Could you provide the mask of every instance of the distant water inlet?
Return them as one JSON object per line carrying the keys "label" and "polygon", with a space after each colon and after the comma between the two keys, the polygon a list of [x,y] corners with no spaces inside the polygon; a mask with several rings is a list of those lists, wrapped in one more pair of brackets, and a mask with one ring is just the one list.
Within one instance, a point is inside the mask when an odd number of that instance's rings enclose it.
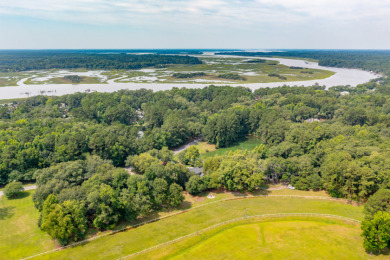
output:
{"label": "distant water inlet", "polygon": [[[211,84],[209,83],[126,83],[114,82],[114,80],[108,80],[106,84],[41,84],[27,85],[23,83],[25,79],[18,81],[18,86],[10,87],[0,87],[0,99],[9,99],[22,98],[40,95],[48,95],[57,96],[79,92],[112,92],[124,89],[130,90],[149,89],[156,91],[165,90],[169,90],[175,87],[180,88],[184,87],[189,88],[203,88]],[[310,80],[306,81],[283,82],[261,83],[234,84],[233,86],[242,86],[247,87],[253,90],[260,88],[271,87],[271,88],[284,85],[295,86],[311,86],[315,84],[323,85],[328,88],[333,86],[346,85],[355,86],[364,83],[381,76],[376,74],[362,70],[319,66],[317,62],[311,62],[303,60],[276,58],[250,57],[244,57],[254,59],[258,58],[277,61],[286,66],[293,66],[306,68],[327,70],[335,72],[335,74],[325,79]],[[217,56],[222,58],[227,57],[243,57],[239,56],[232,56]],[[212,85],[220,86],[229,85],[228,84],[214,84]]]}

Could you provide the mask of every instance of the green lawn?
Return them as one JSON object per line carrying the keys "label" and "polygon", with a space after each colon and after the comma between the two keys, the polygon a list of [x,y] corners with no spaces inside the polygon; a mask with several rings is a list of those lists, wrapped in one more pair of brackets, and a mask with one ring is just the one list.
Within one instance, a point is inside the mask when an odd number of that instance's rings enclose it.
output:
{"label": "green lawn", "polygon": [[[0,199],[0,255],[8,259],[16,259],[32,255],[52,249],[55,247],[54,241],[37,227],[37,223],[39,215],[33,204],[31,195],[35,191],[26,191],[20,198],[9,200],[2,196]],[[228,192],[213,192],[215,199],[211,200],[206,198],[208,192],[195,197],[186,194],[186,200],[180,210],[200,205],[203,205],[212,202],[235,197],[238,195]],[[319,196],[327,196],[325,192],[316,192],[294,191],[286,189],[282,190],[272,191],[271,194],[296,195]],[[160,217],[180,211],[176,209],[174,210],[167,210],[151,214],[145,218],[133,223],[133,224]],[[118,227],[118,229],[126,226],[130,223],[121,223]],[[89,234],[93,235],[94,231]],[[268,192],[262,191],[264,194]],[[255,192],[253,195],[259,194]]]}
{"label": "green lawn", "polygon": [[37,221],[40,213],[35,208],[31,196],[34,191],[24,191],[19,198],[11,199],[7,199],[4,195],[0,199],[0,259],[17,259],[49,250],[54,248],[54,244],[50,237],[44,232],[39,229],[37,225]]}
{"label": "green lawn", "polygon": [[239,200],[233,200],[209,204],[199,208],[194,209],[188,212],[171,217],[127,231],[95,240],[82,245],[39,257],[39,259],[115,259],[174,239],[203,229],[221,222],[241,217],[245,215],[254,215],[276,213],[294,213],[298,212],[305,213],[307,212],[332,214],[363,220],[362,206],[354,206],[341,202],[312,199],[281,197],[269,197],[267,198],[259,198]]}
{"label": "green lawn", "polygon": [[[229,153],[230,151],[241,150],[246,150],[244,149],[250,150],[254,149],[258,145],[263,143],[260,139],[254,136],[247,136],[245,139],[232,145],[231,146],[217,149],[216,150],[215,145],[211,144],[209,144],[206,142],[200,142],[194,146],[198,149],[202,160],[218,155],[223,155]],[[174,156],[175,160],[178,160],[180,154],[185,152],[186,151],[182,151],[182,152],[175,155]]]}
{"label": "green lawn", "polygon": [[247,136],[245,140],[233,145],[229,147],[221,148],[217,149],[217,150],[202,154],[201,155],[202,159],[204,159],[218,155],[221,155],[226,154],[231,151],[240,150],[246,150],[244,149],[250,150],[254,149],[257,145],[264,143],[259,138],[252,136]]}
{"label": "green lawn", "polygon": [[[347,223],[339,220],[311,218],[295,218],[272,219],[255,223],[248,221],[241,223],[224,226],[181,241],[171,245],[162,247],[144,254],[139,255],[134,259],[333,259],[370,259],[375,258],[366,253],[363,248],[359,225]],[[383,259],[389,256],[380,256],[375,259]]]}

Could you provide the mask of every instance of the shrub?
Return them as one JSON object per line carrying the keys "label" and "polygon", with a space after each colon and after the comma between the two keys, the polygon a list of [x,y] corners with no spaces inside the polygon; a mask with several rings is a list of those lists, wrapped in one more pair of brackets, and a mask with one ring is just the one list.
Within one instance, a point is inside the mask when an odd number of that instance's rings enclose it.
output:
{"label": "shrub", "polygon": [[21,182],[13,182],[6,185],[4,190],[4,194],[7,198],[11,198],[15,197],[21,193],[24,189]]}

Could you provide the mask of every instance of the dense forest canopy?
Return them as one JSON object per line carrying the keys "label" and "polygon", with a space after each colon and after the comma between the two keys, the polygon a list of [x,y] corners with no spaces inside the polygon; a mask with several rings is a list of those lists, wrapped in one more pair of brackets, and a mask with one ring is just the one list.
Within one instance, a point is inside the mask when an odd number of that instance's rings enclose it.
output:
{"label": "dense forest canopy", "polygon": [[386,73],[390,73],[390,50],[286,50],[284,51],[258,52],[246,52],[242,51],[226,52],[219,52],[215,55],[227,55],[250,56],[273,57],[275,56],[280,57],[286,57],[307,58],[319,60],[319,65],[325,66],[336,67],[357,68],[365,70]]}
{"label": "dense forest canopy", "polygon": [[[390,188],[390,154],[388,149],[390,142],[390,81],[386,78],[355,87],[334,87],[328,90],[321,86],[265,88],[252,92],[247,88],[210,86],[203,89],[178,89],[156,92],[145,90],[130,91],[124,90],[113,93],[79,93],[57,97],[36,96],[25,100],[4,105],[0,109],[0,182],[4,184],[17,181],[36,181],[38,188],[34,195],[35,206],[41,211],[39,226],[63,244],[84,238],[89,226],[101,230],[114,228],[120,221],[134,219],[156,209],[167,207],[178,207],[183,201],[183,189],[194,195],[209,189],[223,188],[234,191],[254,190],[265,182],[276,183],[280,182],[289,183],[302,190],[327,190],[331,196],[364,201],[380,189]],[[240,151],[210,158],[202,162],[196,149],[189,149],[176,161],[168,148],[177,147],[193,137],[203,137],[206,141],[219,147],[225,147],[241,140],[249,134],[255,135],[264,143],[250,151]],[[192,166],[203,165],[205,175],[201,177],[193,174],[187,168],[186,164]],[[131,166],[136,175],[130,175],[123,166]],[[68,222],[58,222],[63,217],[72,219]]]}
{"label": "dense forest canopy", "polygon": [[185,55],[174,55],[144,54],[140,55],[123,53],[113,54],[79,53],[70,53],[57,51],[2,51],[0,54],[0,71],[5,72],[26,71],[30,70],[51,69],[75,69],[79,68],[88,69],[103,69],[107,70],[120,69],[138,69],[153,66],[165,66],[171,64],[200,64],[202,63],[198,58]]}
{"label": "dense forest canopy", "polygon": [[[332,196],[367,203],[365,207],[366,218],[362,225],[366,250],[380,251],[390,243],[390,238],[379,244],[374,241],[379,232],[390,234],[386,229],[390,224],[390,130],[390,79],[385,76],[355,87],[339,86],[326,90],[324,86],[263,88],[252,91],[245,87],[211,86],[200,89],[174,88],[168,91],[124,90],[112,93],[78,93],[56,97],[36,96],[0,106],[0,184],[10,183],[18,193],[21,182],[35,181],[38,186],[32,198],[41,215],[38,226],[63,244],[82,239],[90,227],[100,230],[113,229],[120,221],[134,220],[155,210],[180,206],[184,199],[183,190],[195,195],[203,191],[222,188],[231,191],[254,191],[266,183],[288,183],[300,190],[325,190]],[[199,151],[193,146],[175,159],[170,148],[178,147],[192,138],[202,138],[217,148],[226,147],[241,141],[250,134],[261,140],[261,144],[251,150],[237,151],[201,160]],[[189,170],[188,166],[203,166],[204,176],[196,175]],[[368,58],[364,66],[373,66],[372,59]],[[150,55],[136,57],[176,57],[168,56]],[[131,174],[126,170],[125,166],[131,166]]]}
{"label": "dense forest canopy", "polygon": [[[0,180],[3,184],[13,181],[27,181],[34,180],[34,171],[64,162],[84,159],[90,154],[99,156],[105,160],[111,160],[114,166],[125,166],[127,157],[164,147],[176,147],[186,142],[189,138],[199,136],[219,147],[228,146],[249,134],[255,135],[262,139],[267,151],[265,159],[277,164],[277,172],[269,173],[267,169],[263,173],[274,181],[291,180],[298,188],[307,189],[310,175],[317,174],[324,183],[323,187],[335,196],[356,199],[365,199],[382,185],[387,186],[389,180],[385,163],[378,165],[370,160],[387,161],[388,128],[390,124],[390,94],[388,79],[382,79],[379,83],[374,81],[354,88],[344,87],[334,87],[327,91],[322,87],[287,87],[259,89],[252,93],[248,88],[211,86],[203,89],[178,89],[156,92],[145,90],[130,91],[126,90],[110,93],[79,93],[58,97],[36,96],[14,104],[4,105],[0,110]],[[355,167],[354,176],[356,183],[346,191],[345,170],[349,167]],[[335,179],[327,175],[331,168],[334,174],[342,174]],[[332,169],[331,163],[343,159],[334,167],[347,167]],[[295,168],[302,163],[305,173]],[[360,178],[364,178],[367,188],[360,183]],[[350,95],[341,95],[341,91],[348,91]],[[307,119],[320,122],[306,123]],[[138,131],[144,131],[142,139]],[[373,180],[367,179],[366,172]]]}

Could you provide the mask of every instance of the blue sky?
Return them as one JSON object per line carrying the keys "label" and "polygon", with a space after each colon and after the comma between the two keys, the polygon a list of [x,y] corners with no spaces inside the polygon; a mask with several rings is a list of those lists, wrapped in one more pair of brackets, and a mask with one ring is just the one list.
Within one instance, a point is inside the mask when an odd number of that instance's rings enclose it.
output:
{"label": "blue sky", "polygon": [[20,0],[0,0],[0,49],[17,49],[74,48],[239,48],[264,49],[298,48],[327,49],[390,49],[390,0],[228,0]]}

